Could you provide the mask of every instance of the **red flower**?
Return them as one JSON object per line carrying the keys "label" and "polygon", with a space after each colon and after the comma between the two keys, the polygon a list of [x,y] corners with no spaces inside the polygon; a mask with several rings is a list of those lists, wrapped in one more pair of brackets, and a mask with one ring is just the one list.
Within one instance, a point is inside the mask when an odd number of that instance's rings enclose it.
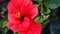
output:
{"label": "red flower", "polygon": [[29,0],[11,0],[8,5],[7,7],[8,9],[8,18],[9,22],[7,26],[7,27],[13,31],[18,32],[21,34],[41,34],[42,26],[41,24],[36,23],[33,21],[34,17],[38,14],[38,10],[36,6]]}

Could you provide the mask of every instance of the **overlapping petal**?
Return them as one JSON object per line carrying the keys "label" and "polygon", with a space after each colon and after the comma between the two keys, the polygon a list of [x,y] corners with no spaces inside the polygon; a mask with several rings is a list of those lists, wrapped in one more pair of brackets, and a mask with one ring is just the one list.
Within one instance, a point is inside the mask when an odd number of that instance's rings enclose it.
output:
{"label": "overlapping petal", "polygon": [[7,7],[8,7],[9,14],[11,14],[17,11],[20,11],[21,15],[26,16],[33,19],[38,13],[38,10],[35,4],[34,6],[33,3],[29,0],[12,0],[14,1],[10,1]]}
{"label": "overlapping petal", "polygon": [[[12,23],[11,21],[9,22],[7,28],[8,26],[11,30],[16,32],[25,30],[29,27],[30,23],[30,20],[29,19],[25,17],[24,21],[22,23],[14,24],[17,22]],[[18,20],[18,22],[19,22],[19,21]]]}
{"label": "overlapping petal", "polygon": [[[41,34],[42,29],[42,25],[34,22],[32,20],[31,23],[28,29],[24,31],[20,31],[19,34]],[[33,23],[32,24],[32,22],[33,22]]]}
{"label": "overlapping petal", "polygon": [[[11,0],[8,5],[7,7],[8,9],[8,19],[9,21],[7,27],[13,31],[18,32],[20,33],[18,34],[40,34],[42,29],[42,28],[41,24],[36,23],[33,21],[34,17],[38,14],[38,10],[36,6],[36,5],[33,4],[31,0]],[[23,17],[23,18],[22,19],[22,17]]]}

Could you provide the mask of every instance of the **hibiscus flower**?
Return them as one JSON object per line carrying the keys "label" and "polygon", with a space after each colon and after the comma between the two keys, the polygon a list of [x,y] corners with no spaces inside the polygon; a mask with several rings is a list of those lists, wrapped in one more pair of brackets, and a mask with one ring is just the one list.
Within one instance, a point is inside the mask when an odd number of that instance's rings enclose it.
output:
{"label": "hibiscus flower", "polygon": [[42,26],[42,25],[37,23],[34,21],[34,17],[38,14],[38,10],[36,6],[36,5],[33,4],[31,0],[11,0],[8,4],[7,9],[8,7],[8,19],[9,21],[7,27],[12,30],[12,31],[17,32],[20,34],[41,34]]}

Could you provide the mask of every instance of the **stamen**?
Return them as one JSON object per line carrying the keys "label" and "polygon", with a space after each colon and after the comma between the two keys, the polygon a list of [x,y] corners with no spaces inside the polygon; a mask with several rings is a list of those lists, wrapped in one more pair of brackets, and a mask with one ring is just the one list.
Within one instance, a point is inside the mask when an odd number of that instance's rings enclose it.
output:
{"label": "stamen", "polygon": [[16,18],[20,18],[21,17],[20,12],[21,11],[17,11],[17,13],[16,11],[14,15]]}

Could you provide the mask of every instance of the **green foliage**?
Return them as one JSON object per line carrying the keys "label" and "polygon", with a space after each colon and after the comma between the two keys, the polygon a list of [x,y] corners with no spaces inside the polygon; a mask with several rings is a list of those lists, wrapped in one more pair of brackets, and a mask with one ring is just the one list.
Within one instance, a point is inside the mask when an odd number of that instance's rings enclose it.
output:
{"label": "green foliage", "polygon": [[8,20],[6,18],[2,23],[2,28],[6,27],[8,22]]}
{"label": "green foliage", "polygon": [[40,3],[43,1],[41,0],[32,0],[39,4]]}
{"label": "green foliage", "polygon": [[[37,17],[36,16],[35,21],[42,24],[43,28],[44,29],[47,25],[48,24],[44,25],[43,24],[43,23],[47,22],[45,21],[49,19],[51,11],[51,9],[54,9],[60,7],[60,0],[43,0],[45,1],[41,0],[32,0],[35,2],[39,9],[39,13]],[[4,19],[0,20],[3,21],[2,24],[2,28],[0,28],[0,34],[7,34],[8,29],[10,31],[7,27],[8,20],[7,19],[3,20]],[[2,11],[1,7],[2,8],[1,6],[0,8],[0,17],[2,17],[1,13]],[[13,32],[12,34],[19,34],[17,32]],[[2,2],[3,4],[1,4],[5,6],[4,3]],[[6,2],[8,1],[6,0],[5,0]],[[2,0],[0,1],[1,3]]]}
{"label": "green foliage", "polygon": [[47,15],[50,13],[50,10],[44,3],[43,8],[43,13]]}
{"label": "green foliage", "polygon": [[2,34],[7,34],[7,31],[10,30],[6,27],[4,28],[2,28]]}
{"label": "green foliage", "polygon": [[44,29],[47,25],[43,25],[42,29],[43,28]]}
{"label": "green foliage", "polygon": [[41,23],[43,22],[43,19],[39,16],[35,18],[35,21]]}
{"label": "green foliage", "polygon": [[[35,19],[36,22],[41,23],[43,24],[45,21],[49,19],[50,13],[51,12],[48,6],[44,4],[45,3],[41,0],[40,1],[38,5],[38,7],[40,11],[39,10],[40,14],[39,12],[40,15],[37,17]],[[45,24],[43,27],[43,30],[46,26]],[[37,0],[37,1],[38,1],[39,0]]]}
{"label": "green foliage", "polygon": [[16,32],[14,32],[14,34],[19,34]]}
{"label": "green foliage", "polygon": [[59,7],[60,5],[60,0],[44,0],[44,4],[46,4],[49,8],[53,9]]}

